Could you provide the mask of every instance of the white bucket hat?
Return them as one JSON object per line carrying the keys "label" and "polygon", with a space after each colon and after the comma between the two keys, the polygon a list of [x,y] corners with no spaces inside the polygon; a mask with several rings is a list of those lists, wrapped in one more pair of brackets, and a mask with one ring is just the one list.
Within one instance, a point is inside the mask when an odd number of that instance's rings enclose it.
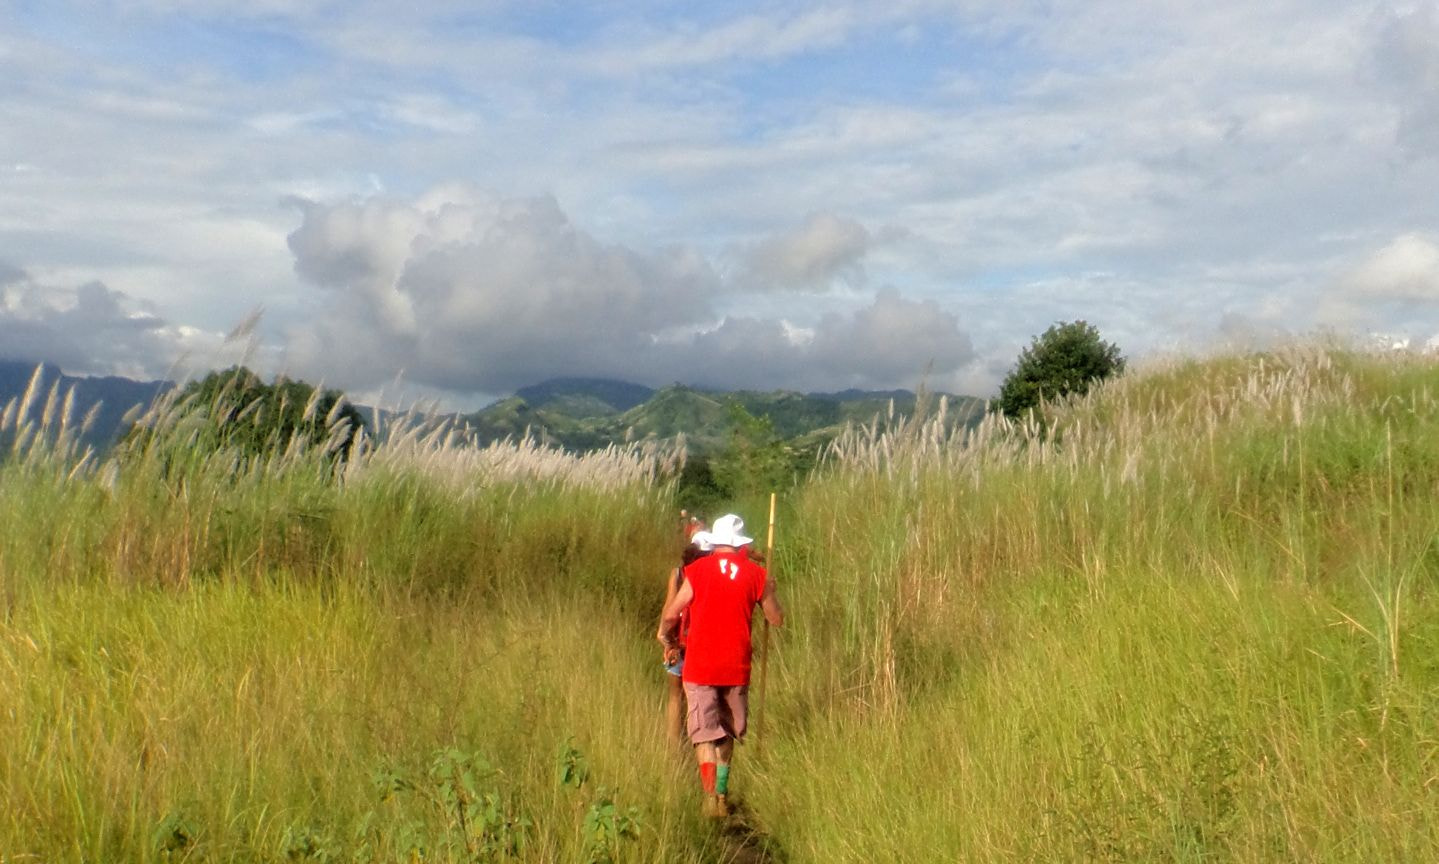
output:
{"label": "white bucket hat", "polygon": [[711,547],[716,546],[742,547],[753,542],[753,538],[744,535],[744,521],[740,516],[733,514],[727,514],[715,520],[710,531],[706,532],[698,532],[706,535],[704,539]]}

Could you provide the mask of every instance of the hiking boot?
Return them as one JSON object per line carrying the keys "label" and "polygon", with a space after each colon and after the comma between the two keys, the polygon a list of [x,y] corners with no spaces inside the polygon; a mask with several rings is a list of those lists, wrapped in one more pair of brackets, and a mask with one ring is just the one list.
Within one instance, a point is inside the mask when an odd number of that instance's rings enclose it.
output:
{"label": "hiking boot", "polygon": [[727,795],[720,793],[717,797],[717,810],[720,818],[727,818],[731,813],[727,800]]}

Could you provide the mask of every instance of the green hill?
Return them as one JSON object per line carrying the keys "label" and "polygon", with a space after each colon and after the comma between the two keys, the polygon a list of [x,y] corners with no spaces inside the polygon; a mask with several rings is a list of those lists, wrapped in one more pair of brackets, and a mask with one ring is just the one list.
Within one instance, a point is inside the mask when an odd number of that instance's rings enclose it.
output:
{"label": "green hill", "polygon": [[683,433],[695,447],[704,447],[727,433],[729,409],[726,394],[705,392],[677,385],[659,391],[653,398],[618,417],[612,428],[613,432],[624,438],[637,439],[650,437],[667,438]]}
{"label": "green hill", "polygon": [[[529,436],[576,451],[602,447],[611,443],[649,438],[668,439],[683,435],[692,450],[703,454],[724,446],[731,437],[733,406],[769,422],[778,438],[807,448],[821,446],[850,424],[864,424],[911,416],[915,411],[916,395],[907,391],[857,391],[805,394],[792,391],[707,391],[676,384],[656,391],[637,385],[602,379],[557,379],[521,389],[513,396],[462,418],[483,442]],[[950,421],[971,426],[983,416],[985,401],[977,398],[948,396]],[[929,409],[934,410],[942,393],[933,395]]]}
{"label": "green hill", "polygon": [[557,378],[518,389],[514,395],[534,407],[554,413],[582,419],[620,413],[642,404],[654,395],[654,389],[641,385],[609,379],[585,378]]}

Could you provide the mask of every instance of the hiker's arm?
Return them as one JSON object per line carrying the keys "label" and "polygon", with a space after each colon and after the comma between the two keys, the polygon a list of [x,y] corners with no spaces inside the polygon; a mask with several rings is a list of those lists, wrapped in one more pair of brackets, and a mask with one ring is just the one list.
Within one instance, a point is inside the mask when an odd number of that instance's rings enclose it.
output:
{"label": "hiker's arm", "polygon": [[[672,602],[678,591],[677,582],[682,582],[680,575],[680,568],[674,568],[669,572],[666,587],[666,594],[661,612],[663,616],[663,611]],[[661,642],[663,646],[663,659],[666,666],[673,665],[678,659],[680,650],[677,644],[667,643],[661,638]]]}
{"label": "hiker's arm", "polygon": [[675,643],[674,632],[678,626],[683,612],[693,599],[693,589],[689,581],[685,580],[673,597],[666,605],[662,614],[656,638],[667,647],[673,647]]}
{"label": "hiker's arm", "polygon": [[782,627],[784,620],[784,611],[778,600],[774,587],[774,582],[772,578],[767,578],[761,601],[761,607],[766,619],[772,627]]}
{"label": "hiker's arm", "polygon": [[662,612],[672,601],[677,593],[678,589],[677,582],[682,582],[682,579],[678,580],[676,578],[679,573],[679,568],[670,569],[667,579],[665,599],[662,608]]}

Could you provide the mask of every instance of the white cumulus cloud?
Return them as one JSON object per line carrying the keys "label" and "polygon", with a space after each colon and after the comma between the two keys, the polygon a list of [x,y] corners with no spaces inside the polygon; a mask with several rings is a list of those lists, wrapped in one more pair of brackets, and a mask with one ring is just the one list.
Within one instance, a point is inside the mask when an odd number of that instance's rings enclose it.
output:
{"label": "white cumulus cloud", "polygon": [[[894,291],[880,292],[871,305],[851,314],[817,314],[812,327],[782,317],[745,313],[746,303],[700,253],[681,247],[641,250],[603,242],[573,223],[552,197],[503,199],[468,185],[442,187],[413,201],[374,198],[334,204],[304,203],[302,224],[289,236],[297,273],[318,290],[314,319],[291,330],[288,366],[348,387],[373,388],[402,370],[408,382],[452,392],[503,392],[547,377],[579,374],[611,376],[657,384],[679,381],[708,386],[823,389],[828,387],[912,385],[928,364],[947,374],[972,360],[973,351],[956,318],[933,301],[907,300]],[[796,327],[813,336],[795,340]],[[847,260],[829,250],[829,261]]]}
{"label": "white cumulus cloud", "polygon": [[773,235],[754,245],[745,256],[749,276],[761,287],[804,289],[826,289],[838,278],[856,279],[862,276],[862,260],[875,239],[864,226],[854,219],[827,213],[818,213],[810,216],[797,228]]}
{"label": "white cumulus cloud", "polygon": [[1334,280],[1321,300],[1318,315],[1319,322],[1348,332],[1380,331],[1389,334],[1425,338],[1432,333],[1433,321],[1439,318],[1439,244],[1433,236],[1412,232],[1399,236],[1365,257]]}
{"label": "white cumulus cloud", "polygon": [[147,380],[162,377],[188,352],[214,347],[220,341],[203,332],[176,327],[156,315],[152,309],[117,290],[93,281],[71,288],[39,283],[20,269],[0,262],[0,359],[51,363],[72,374],[116,374]]}
{"label": "white cumulus cloud", "polygon": [[1411,300],[1439,302],[1439,244],[1431,238],[1415,232],[1397,238],[1373,254],[1345,278],[1342,287],[1352,295],[1366,296],[1402,300]]}

